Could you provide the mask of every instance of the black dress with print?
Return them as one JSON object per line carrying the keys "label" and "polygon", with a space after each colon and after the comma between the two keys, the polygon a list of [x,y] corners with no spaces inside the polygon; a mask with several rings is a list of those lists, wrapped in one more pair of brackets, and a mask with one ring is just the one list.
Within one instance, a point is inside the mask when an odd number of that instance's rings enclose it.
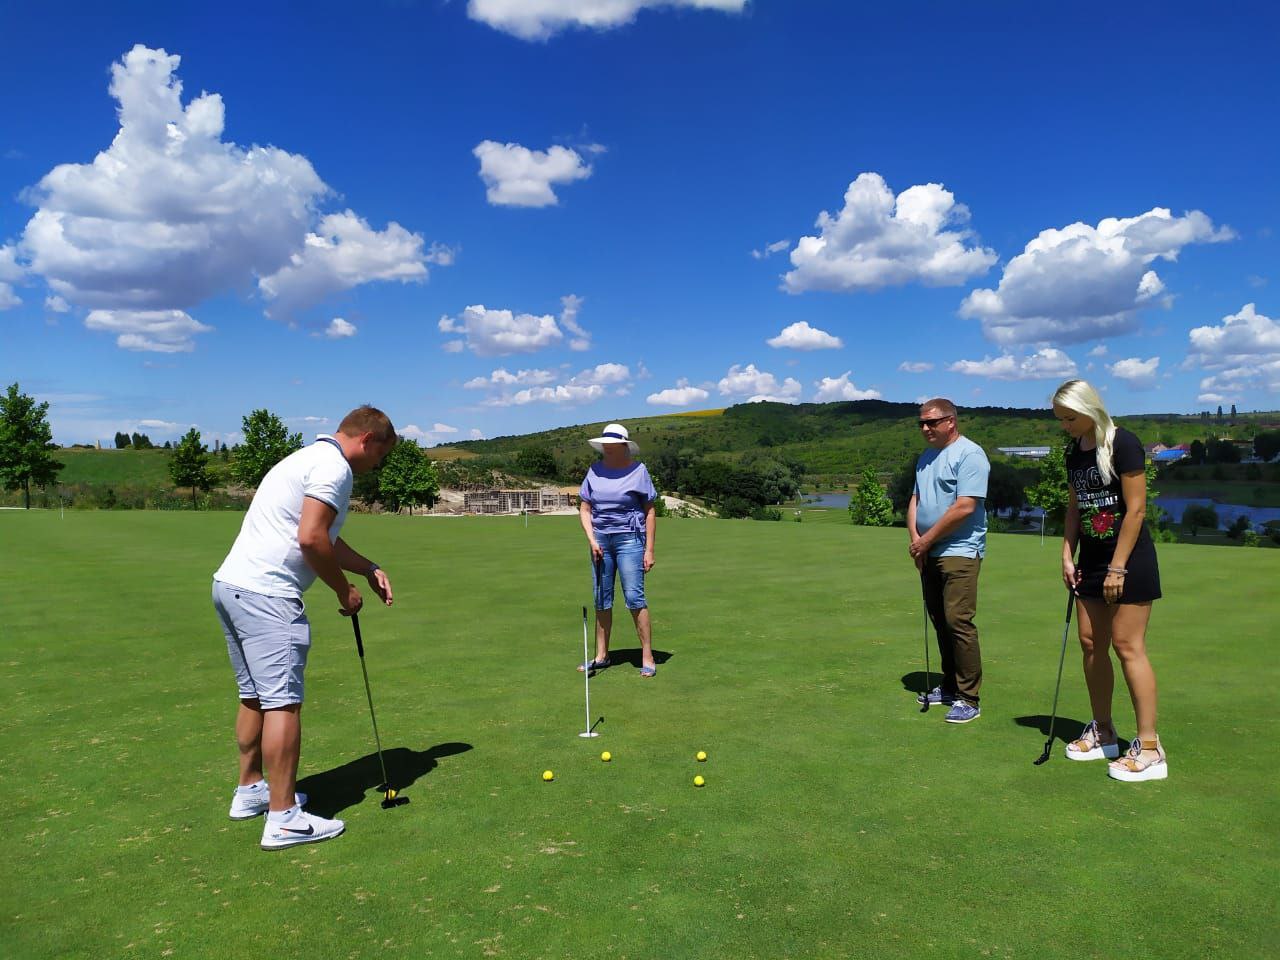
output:
{"label": "black dress with print", "polygon": [[[1076,564],[1081,577],[1078,589],[1079,596],[1101,599],[1108,565],[1112,564],[1116,542],[1126,511],[1122,494],[1120,475],[1145,470],[1145,453],[1138,438],[1127,430],[1117,427],[1113,442],[1113,477],[1110,484],[1103,484],[1097,467],[1096,450],[1082,451],[1077,440],[1068,446],[1065,459],[1068,481],[1075,493],[1080,515],[1079,554]],[[1127,571],[1119,603],[1145,603],[1162,597],[1155,546],[1144,522],[1126,565]]]}

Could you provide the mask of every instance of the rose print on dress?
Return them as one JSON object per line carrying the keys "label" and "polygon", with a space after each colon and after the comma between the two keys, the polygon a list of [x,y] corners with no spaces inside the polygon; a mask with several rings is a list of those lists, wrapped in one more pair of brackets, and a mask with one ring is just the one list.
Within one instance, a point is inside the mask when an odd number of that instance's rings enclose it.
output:
{"label": "rose print on dress", "polygon": [[1105,538],[1114,537],[1117,518],[1117,514],[1111,510],[1106,509],[1093,512],[1087,517],[1087,532],[1095,538]]}

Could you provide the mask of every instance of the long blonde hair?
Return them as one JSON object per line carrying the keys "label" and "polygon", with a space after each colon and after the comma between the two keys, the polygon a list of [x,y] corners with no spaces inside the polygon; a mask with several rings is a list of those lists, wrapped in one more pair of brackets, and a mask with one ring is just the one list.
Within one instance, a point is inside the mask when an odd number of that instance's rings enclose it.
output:
{"label": "long blonde hair", "polygon": [[1115,476],[1113,461],[1113,446],[1116,428],[1097,391],[1086,380],[1072,379],[1063,383],[1053,395],[1052,403],[1069,409],[1090,419],[1094,424],[1097,466],[1103,483],[1110,484]]}

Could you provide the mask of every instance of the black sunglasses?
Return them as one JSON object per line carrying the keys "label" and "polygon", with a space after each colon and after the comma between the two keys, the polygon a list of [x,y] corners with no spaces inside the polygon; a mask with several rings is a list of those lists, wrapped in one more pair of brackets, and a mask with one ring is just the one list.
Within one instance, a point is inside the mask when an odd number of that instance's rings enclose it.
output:
{"label": "black sunglasses", "polygon": [[929,427],[931,428],[946,420],[951,419],[951,415],[944,416],[927,419],[919,419],[917,424],[921,427]]}

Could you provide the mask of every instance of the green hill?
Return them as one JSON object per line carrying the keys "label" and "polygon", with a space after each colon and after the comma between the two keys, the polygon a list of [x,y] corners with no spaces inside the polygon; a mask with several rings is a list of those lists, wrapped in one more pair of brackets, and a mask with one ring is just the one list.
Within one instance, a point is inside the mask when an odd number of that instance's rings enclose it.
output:
{"label": "green hill", "polygon": [[71,448],[58,451],[55,457],[65,465],[59,476],[60,483],[68,485],[83,484],[130,484],[147,485],[169,483],[168,467],[170,451],[160,448],[145,450],[123,449],[92,449]]}
{"label": "green hill", "polygon": [[[766,452],[775,459],[803,466],[808,482],[826,486],[849,483],[868,465],[887,476],[918,455],[922,445],[916,404],[867,400],[821,404],[750,403],[712,411],[629,419],[625,423],[651,466],[665,454],[735,461]],[[1047,445],[1063,436],[1050,410],[1027,408],[963,407],[960,414],[962,431],[994,456],[998,447]],[[509,463],[520,449],[545,446],[554,455],[564,476],[573,477],[593,458],[586,441],[604,426],[601,421],[527,434],[453,443],[453,448],[471,451],[498,468]],[[1151,414],[1117,419],[1147,443],[1159,441],[1171,446],[1234,432],[1241,438],[1251,438],[1256,422],[1243,420],[1234,427],[1179,414]]]}

